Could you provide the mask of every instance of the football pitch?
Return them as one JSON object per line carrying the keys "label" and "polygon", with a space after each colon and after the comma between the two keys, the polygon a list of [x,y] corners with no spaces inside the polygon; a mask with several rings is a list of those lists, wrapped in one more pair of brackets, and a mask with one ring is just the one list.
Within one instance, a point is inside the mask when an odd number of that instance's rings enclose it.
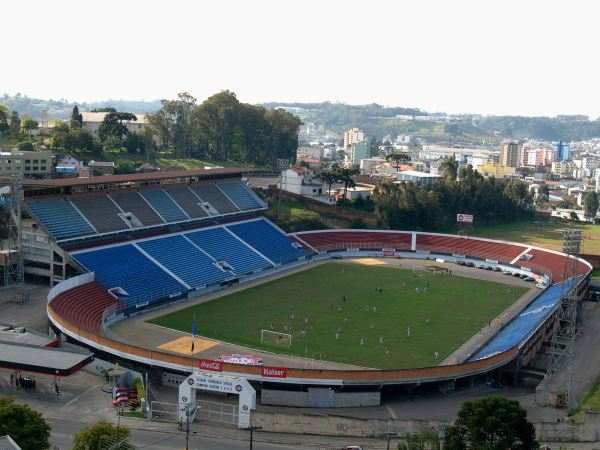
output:
{"label": "football pitch", "polygon": [[[436,365],[526,292],[526,288],[452,275],[419,271],[414,276],[412,270],[338,262],[331,262],[150,320],[152,324],[191,333],[194,313],[197,321],[197,335],[233,344],[278,353],[381,369],[426,367]],[[261,330],[270,330],[272,325],[275,331],[292,335],[292,347],[278,343],[276,339],[261,344]]]}

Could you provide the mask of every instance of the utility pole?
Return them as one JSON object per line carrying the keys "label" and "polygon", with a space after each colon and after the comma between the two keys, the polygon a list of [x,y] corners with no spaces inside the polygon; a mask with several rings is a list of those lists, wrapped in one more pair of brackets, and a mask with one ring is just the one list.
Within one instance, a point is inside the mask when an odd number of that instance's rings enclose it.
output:
{"label": "utility pole", "polygon": [[390,448],[390,439],[395,436],[397,436],[397,433],[392,431],[388,431],[387,433],[386,431],[387,448],[386,446],[387,450],[391,449]]}
{"label": "utility pole", "polygon": [[250,426],[247,428],[250,432],[250,444],[249,449],[252,450],[253,448],[253,431],[257,430],[261,430],[263,428],[260,426]]}

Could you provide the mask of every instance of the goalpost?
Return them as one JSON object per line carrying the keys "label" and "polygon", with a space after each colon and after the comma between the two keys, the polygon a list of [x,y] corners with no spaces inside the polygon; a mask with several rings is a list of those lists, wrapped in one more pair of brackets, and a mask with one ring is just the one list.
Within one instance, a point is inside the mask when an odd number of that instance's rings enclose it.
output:
{"label": "goalpost", "polygon": [[288,347],[291,347],[292,339],[292,335],[284,333],[267,330],[263,329],[261,332],[261,343],[274,344],[280,345]]}

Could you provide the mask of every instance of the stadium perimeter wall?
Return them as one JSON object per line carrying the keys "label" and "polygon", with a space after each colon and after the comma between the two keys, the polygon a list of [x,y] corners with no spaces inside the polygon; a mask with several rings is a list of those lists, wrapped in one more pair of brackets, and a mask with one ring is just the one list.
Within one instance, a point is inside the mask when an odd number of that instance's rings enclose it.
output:
{"label": "stadium perimeter wall", "polygon": [[[428,420],[367,419],[347,417],[339,415],[326,415],[292,414],[262,411],[252,411],[251,426],[262,427],[262,431],[282,433],[356,437],[380,437],[390,431],[397,433],[397,438],[404,438],[411,434],[415,434],[424,431],[436,431],[441,438],[451,422]],[[600,414],[586,413],[584,423],[578,424],[568,421],[558,422],[541,422],[535,423],[536,436],[539,441],[554,442],[600,442]]]}

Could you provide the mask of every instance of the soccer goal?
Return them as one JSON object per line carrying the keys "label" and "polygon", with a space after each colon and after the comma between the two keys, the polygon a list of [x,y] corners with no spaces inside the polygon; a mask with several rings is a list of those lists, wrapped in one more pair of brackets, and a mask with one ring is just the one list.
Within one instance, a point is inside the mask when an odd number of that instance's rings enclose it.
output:
{"label": "soccer goal", "polygon": [[274,344],[280,345],[288,347],[291,347],[292,339],[292,335],[290,334],[282,333],[269,330],[264,330],[264,328],[261,332],[261,343]]}

